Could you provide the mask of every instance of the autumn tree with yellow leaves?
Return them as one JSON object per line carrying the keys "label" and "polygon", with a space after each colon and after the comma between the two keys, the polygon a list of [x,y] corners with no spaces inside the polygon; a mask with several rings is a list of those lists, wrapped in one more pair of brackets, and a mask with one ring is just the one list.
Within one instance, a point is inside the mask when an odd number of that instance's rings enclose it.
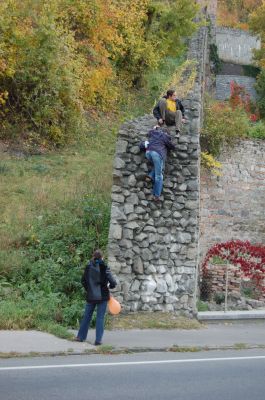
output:
{"label": "autumn tree with yellow leaves", "polygon": [[54,143],[61,144],[74,137],[81,131],[85,131],[86,121],[83,111],[96,110],[110,111],[116,108],[127,88],[144,86],[144,76],[148,70],[154,70],[164,58],[171,54],[178,55],[183,51],[185,38],[195,31],[196,26],[193,20],[198,9],[195,3],[188,0],[105,0],[23,0],[8,0],[0,3],[0,92],[1,136],[7,138],[23,133],[32,132],[42,140],[50,141]]}

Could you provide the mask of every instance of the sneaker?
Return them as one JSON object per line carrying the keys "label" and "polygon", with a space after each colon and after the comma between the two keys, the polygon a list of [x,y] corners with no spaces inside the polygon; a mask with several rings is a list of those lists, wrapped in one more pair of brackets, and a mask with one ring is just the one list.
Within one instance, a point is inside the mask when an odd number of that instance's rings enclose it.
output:
{"label": "sneaker", "polygon": [[146,182],[152,182],[152,179],[149,175],[145,175],[145,178],[144,178]]}
{"label": "sneaker", "polygon": [[153,198],[154,202],[159,202],[160,201],[160,197],[158,196],[154,196]]}
{"label": "sneaker", "polygon": [[102,342],[99,342],[95,341],[94,345],[97,346],[102,345]]}
{"label": "sneaker", "polygon": [[74,341],[80,342],[83,342],[83,340],[78,337],[76,337],[75,336]]}

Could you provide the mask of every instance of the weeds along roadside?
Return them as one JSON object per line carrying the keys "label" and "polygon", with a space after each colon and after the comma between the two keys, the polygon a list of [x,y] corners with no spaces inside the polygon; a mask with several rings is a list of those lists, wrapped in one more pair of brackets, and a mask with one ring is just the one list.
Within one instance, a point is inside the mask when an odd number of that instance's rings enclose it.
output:
{"label": "weeds along roadside", "polygon": [[[0,228],[0,329],[40,329],[65,337],[69,336],[66,327],[76,328],[83,311],[84,297],[80,282],[80,278],[86,261],[95,247],[106,249],[110,214],[110,197],[112,181],[112,163],[118,129],[123,120],[127,120],[150,111],[155,98],[159,96],[169,78],[180,61],[172,60],[150,77],[146,88],[136,92],[129,92],[124,96],[128,99],[120,104],[119,113],[110,115],[103,114],[89,120],[89,130],[82,140],[60,150],[40,155],[27,156],[2,153],[3,157],[0,163],[0,210],[2,218]],[[167,79],[163,73],[165,67]]]}
{"label": "weeds along roadside", "polygon": [[93,151],[89,155],[75,154],[57,154],[26,160],[8,160],[9,172],[2,176],[3,194],[4,200],[1,204],[3,218],[0,231],[1,239],[1,257],[0,272],[2,276],[0,294],[1,298],[0,313],[0,329],[15,329],[36,328],[50,331],[55,329],[55,324],[59,323],[68,326],[75,326],[82,311],[84,301],[80,283],[80,277],[85,261],[89,258],[94,247],[106,248],[108,232],[110,205],[111,167],[112,157],[106,155],[99,163],[99,155]]}

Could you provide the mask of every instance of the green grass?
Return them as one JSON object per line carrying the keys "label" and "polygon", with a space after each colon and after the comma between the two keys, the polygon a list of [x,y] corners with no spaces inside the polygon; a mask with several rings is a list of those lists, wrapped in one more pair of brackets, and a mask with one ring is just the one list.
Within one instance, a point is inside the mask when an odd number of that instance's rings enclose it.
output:
{"label": "green grass", "polygon": [[265,121],[263,120],[261,120],[251,125],[248,131],[248,135],[250,138],[257,139],[265,139]]}
{"label": "green grass", "polygon": [[200,312],[209,311],[209,309],[208,304],[200,300],[197,303],[197,310]]}
{"label": "green grass", "polygon": [[98,131],[93,130],[93,137],[73,146],[43,155],[20,158],[15,158],[12,154],[4,153],[0,178],[0,212],[2,217],[0,224],[0,329],[37,329],[44,330],[64,338],[70,337],[65,326],[77,327],[83,311],[84,297],[80,282],[81,273],[95,246],[106,250],[110,209],[110,196],[112,181],[112,164],[115,145],[117,127],[110,132],[108,125],[97,123]]}
{"label": "green grass", "polygon": [[211,264],[216,265],[225,265],[229,262],[228,261],[218,256],[213,256],[210,260]]}
{"label": "green grass", "polygon": [[[171,59],[164,63],[160,69],[146,77],[146,88],[121,94],[119,109],[111,114],[93,114],[88,120],[89,129],[81,140],[74,140],[63,148],[48,150],[43,154],[34,155],[26,143],[15,143],[13,152],[1,152],[0,175],[0,329],[35,329],[44,330],[61,337],[70,338],[66,327],[76,328],[83,313],[84,294],[79,280],[86,262],[95,248],[99,247],[106,251],[107,244],[111,202],[110,198],[112,182],[112,165],[117,133],[122,122],[150,112],[154,102],[177,65],[180,61]],[[156,321],[149,321],[148,327],[159,327]],[[168,325],[161,320],[160,326]]]}
{"label": "green grass", "polygon": [[112,330],[119,329],[201,329],[203,326],[197,320],[175,315],[173,313],[159,312],[137,312],[139,313],[122,314],[115,316],[108,316],[107,328]]}
{"label": "green grass", "polygon": [[247,349],[248,347],[249,346],[245,343],[235,343],[233,347],[235,348],[233,349],[240,350]]}
{"label": "green grass", "polygon": [[179,352],[183,353],[188,352],[198,352],[202,351],[202,348],[198,347],[182,347],[177,345],[173,345],[175,346],[170,347],[168,351],[173,352]]}

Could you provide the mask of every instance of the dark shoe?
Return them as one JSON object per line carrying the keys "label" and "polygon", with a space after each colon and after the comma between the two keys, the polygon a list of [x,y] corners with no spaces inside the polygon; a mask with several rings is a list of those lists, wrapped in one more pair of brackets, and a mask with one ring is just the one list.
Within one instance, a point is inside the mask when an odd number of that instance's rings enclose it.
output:
{"label": "dark shoe", "polygon": [[83,342],[83,340],[78,337],[76,337],[75,336],[74,341],[80,342]]}
{"label": "dark shoe", "polygon": [[159,202],[160,201],[160,197],[158,196],[154,196],[153,198],[154,202]]}
{"label": "dark shoe", "polygon": [[176,137],[180,137],[180,130],[176,129]]}
{"label": "dark shoe", "polygon": [[148,175],[146,175],[144,179],[145,179],[146,182],[152,182],[152,178]]}
{"label": "dark shoe", "polygon": [[97,346],[103,345],[102,344],[102,342],[99,342],[95,341],[94,345]]}

